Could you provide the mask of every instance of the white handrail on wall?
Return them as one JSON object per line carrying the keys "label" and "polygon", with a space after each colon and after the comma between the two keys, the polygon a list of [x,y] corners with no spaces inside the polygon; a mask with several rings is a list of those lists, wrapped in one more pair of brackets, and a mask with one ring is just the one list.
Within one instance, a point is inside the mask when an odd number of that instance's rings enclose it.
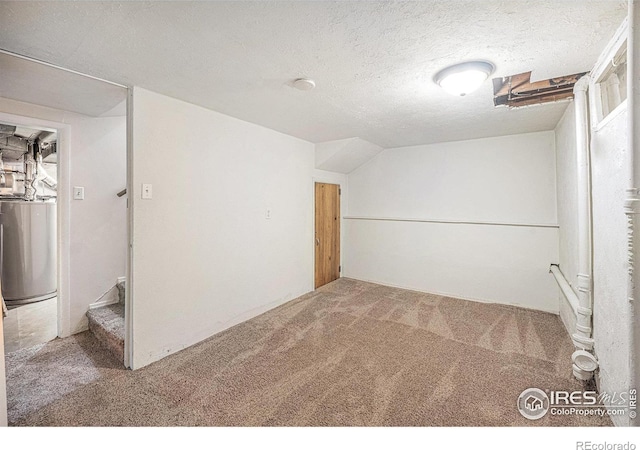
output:
{"label": "white handrail on wall", "polygon": [[511,222],[485,221],[460,220],[436,219],[408,218],[380,217],[362,216],[344,216],[344,220],[356,220],[379,221],[411,222],[428,223],[451,224],[476,225],[510,226],[515,227],[549,228],[559,228],[558,224],[525,223]]}

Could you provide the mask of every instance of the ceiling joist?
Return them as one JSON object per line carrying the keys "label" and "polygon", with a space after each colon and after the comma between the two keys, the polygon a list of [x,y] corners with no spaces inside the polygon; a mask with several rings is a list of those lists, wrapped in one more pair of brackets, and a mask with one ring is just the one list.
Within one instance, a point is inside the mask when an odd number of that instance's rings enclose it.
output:
{"label": "ceiling joist", "polygon": [[531,71],[515,75],[493,79],[494,97],[494,106],[507,106],[511,108],[539,104],[554,102],[567,99],[573,97],[573,86],[586,72],[579,73],[533,82],[530,81]]}

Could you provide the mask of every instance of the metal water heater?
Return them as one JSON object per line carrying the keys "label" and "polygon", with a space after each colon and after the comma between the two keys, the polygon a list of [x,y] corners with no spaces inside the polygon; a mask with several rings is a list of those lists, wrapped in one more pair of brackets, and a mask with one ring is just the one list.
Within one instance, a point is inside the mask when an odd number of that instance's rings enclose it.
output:
{"label": "metal water heater", "polygon": [[57,295],[56,202],[12,200],[2,199],[0,203],[0,271],[2,294],[7,305],[14,306],[46,300]]}

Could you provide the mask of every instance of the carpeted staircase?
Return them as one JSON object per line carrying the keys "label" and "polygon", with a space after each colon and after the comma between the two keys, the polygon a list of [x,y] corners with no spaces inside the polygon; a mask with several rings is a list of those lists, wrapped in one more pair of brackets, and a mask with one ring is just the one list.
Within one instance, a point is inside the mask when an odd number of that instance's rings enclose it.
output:
{"label": "carpeted staircase", "polygon": [[124,312],[125,286],[125,281],[117,283],[119,301],[117,303],[88,310],[87,315],[89,325],[89,329],[101,344],[117,359],[124,364],[124,337],[125,333]]}

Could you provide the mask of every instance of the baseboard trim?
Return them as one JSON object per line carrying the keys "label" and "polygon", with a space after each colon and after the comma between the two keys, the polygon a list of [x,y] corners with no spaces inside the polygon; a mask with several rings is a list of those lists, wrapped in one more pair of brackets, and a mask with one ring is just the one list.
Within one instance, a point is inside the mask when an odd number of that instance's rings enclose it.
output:
{"label": "baseboard trim", "polygon": [[119,302],[119,295],[117,285],[112,287],[106,292],[103,295],[99,297],[97,301],[89,305],[88,309],[90,310],[110,305],[115,304]]}
{"label": "baseboard trim", "polygon": [[117,299],[114,301],[112,299],[108,300],[98,301],[89,305],[89,309],[91,310],[118,303]]}

